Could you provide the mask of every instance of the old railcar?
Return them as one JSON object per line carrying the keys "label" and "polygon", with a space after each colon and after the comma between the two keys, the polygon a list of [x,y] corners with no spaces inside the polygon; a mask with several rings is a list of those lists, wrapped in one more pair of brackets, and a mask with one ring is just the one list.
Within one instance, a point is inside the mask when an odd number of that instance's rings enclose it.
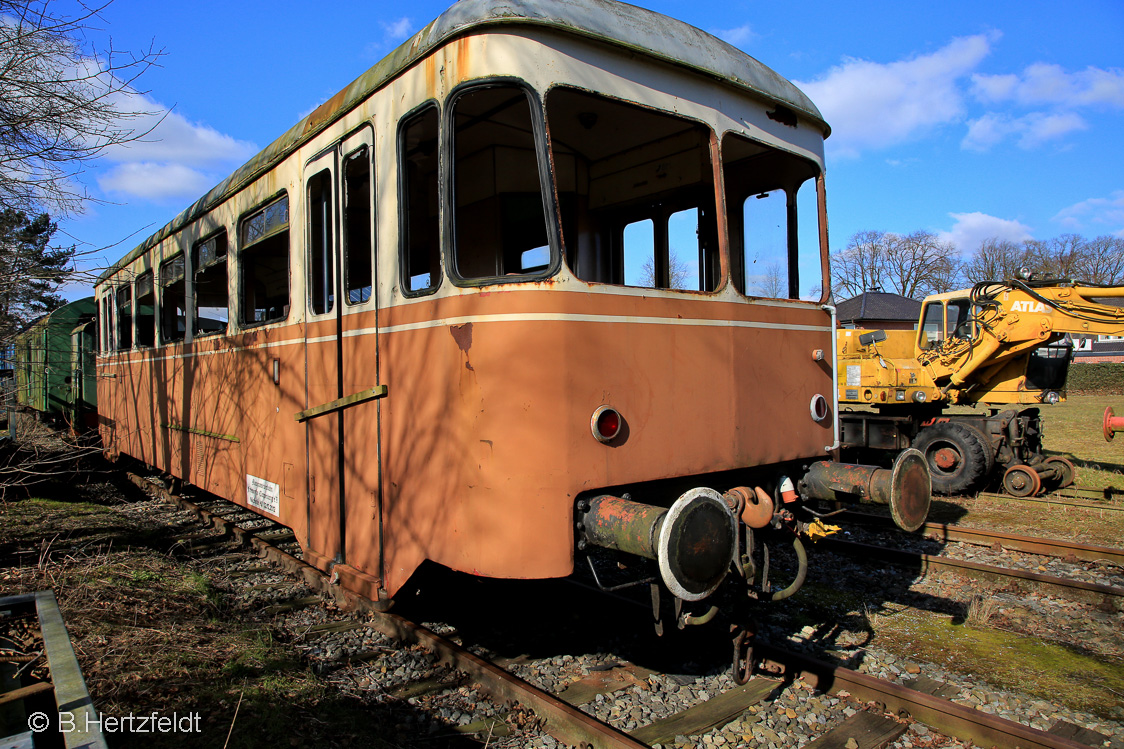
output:
{"label": "old railcar", "polygon": [[[90,339],[95,310],[94,297],[88,297],[65,305],[39,318],[13,339],[14,398],[17,406],[53,419],[64,419],[72,428],[80,430],[92,427],[97,411],[96,379],[93,367],[94,344]],[[84,346],[84,354],[75,350],[75,344]]]}
{"label": "old railcar", "polygon": [[799,89],[738,50],[684,23],[610,0],[463,0],[294,127],[103,275],[97,286],[101,335],[101,431],[107,451],[127,454],[291,526],[309,559],[348,587],[379,601],[392,597],[425,559],[484,577],[549,578],[570,575],[582,550],[605,547],[652,558],[664,583],[682,601],[707,599],[730,570],[750,570],[746,528],[801,521],[791,513],[804,496],[894,498],[895,512],[911,525],[928,506],[928,476],[921,461],[883,472],[823,463],[838,446],[833,379],[833,315],[827,297],[823,145],[829,126]]}

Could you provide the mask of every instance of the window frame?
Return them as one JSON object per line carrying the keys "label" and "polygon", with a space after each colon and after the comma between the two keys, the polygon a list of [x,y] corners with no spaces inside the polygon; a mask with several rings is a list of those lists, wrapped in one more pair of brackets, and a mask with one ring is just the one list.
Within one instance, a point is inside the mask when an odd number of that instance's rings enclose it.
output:
{"label": "window frame", "polygon": [[[283,188],[270,196],[242,212],[235,223],[237,247],[236,251],[238,275],[237,290],[237,326],[240,331],[288,321],[293,313],[293,222],[292,199],[287,189]],[[283,232],[289,235],[286,249],[288,273],[288,310],[284,316],[260,321],[246,320],[244,315],[246,302],[245,275],[246,264],[244,259],[245,251]],[[243,229],[246,221],[282,199],[287,200],[287,218],[284,230],[277,230],[261,236],[248,245],[244,243]],[[231,328],[228,320],[228,333]],[[230,245],[228,240],[228,259]]]}
{"label": "window frame", "polygon": [[[153,348],[157,346],[157,319],[159,306],[156,285],[156,276],[155,269],[151,267],[137,274],[133,282],[133,313],[134,337],[133,344],[135,348]],[[150,277],[152,286],[151,293],[153,302],[152,337],[152,342],[148,344],[140,342],[140,288],[141,282],[146,276]]]}
{"label": "window frame", "polygon": [[[343,299],[344,308],[358,308],[371,304],[377,295],[377,257],[378,231],[376,191],[377,179],[375,153],[375,135],[370,123],[365,124],[340,140],[340,153],[338,161],[338,186],[340,205],[339,269],[338,267],[340,295]],[[369,188],[368,195],[370,254],[368,260],[370,268],[370,293],[365,300],[351,302],[348,287],[348,277],[349,261],[351,257],[350,234],[347,229],[348,209],[346,201],[350,196],[347,190],[347,166],[360,151],[366,151],[367,166],[369,174]],[[362,144],[345,153],[342,148],[351,138],[364,134],[364,129],[372,142]]]}
{"label": "window frame", "polygon": [[[722,175],[721,163],[715,161],[715,143],[720,144],[721,138],[713,123],[679,112],[636,101],[604,91],[596,91],[568,82],[555,82],[542,93],[541,104],[544,128],[549,136],[550,113],[547,106],[551,93],[558,89],[589,95],[628,107],[632,107],[658,115],[675,118],[703,128],[708,135],[707,147],[707,160],[710,165],[709,183],[711,191],[711,205],[714,211],[715,246],[714,256],[717,261],[717,278],[713,289],[678,289],[657,286],[649,287],[624,284],[623,234],[626,227],[643,219],[652,219],[655,226],[658,215],[631,205],[622,210],[610,229],[609,241],[620,246],[620,268],[612,270],[615,276],[619,270],[619,282],[590,280],[577,272],[564,246],[560,201],[554,171],[553,151],[548,136],[546,145],[551,173],[549,208],[554,218],[550,229],[557,236],[559,263],[565,262],[568,271],[576,279],[586,284],[672,293],[694,296],[718,296],[731,281],[728,257],[727,225],[720,201],[724,199],[724,184],[719,181]],[[664,223],[670,216],[687,208],[702,209],[701,205],[687,206],[685,201],[679,201],[674,209],[667,212]],[[699,271],[700,283],[704,272],[700,257]],[[670,245],[667,258],[670,263]]]}
{"label": "window frame", "polygon": [[[728,128],[718,135],[719,153],[722,176],[725,228],[729,258],[728,274],[730,283],[742,298],[757,300],[770,300],[824,304],[830,295],[830,265],[824,245],[825,227],[825,167],[816,160],[785,146],[790,144],[768,142],[742,130]],[[734,244],[730,228],[730,214],[732,209],[744,217],[744,204],[754,196],[754,191],[747,191],[740,202],[730,200],[729,182],[727,178],[724,141],[731,135],[782,155],[808,164],[814,171],[798,183],[787,180],[777,187],[770,188],[767,192],[780,191],[784,194],[786,205],[786,224],[785,281],[789,288],[789,295],[782,297],[767,297],[750,294],[746,286],[745,244],[743,219],[739,218],[743,237],[740,243],[741,258],[736,264],[733,257]],[[799,287],[811,279],[802,278],[799,269],[802,256],[800,240],[801,213],[799,209],[800,191],[810,183],[815,203],[814,216],[809,220],[816,231],[815,255],[818,259],[820,291],[819,300],[802,298]],[[791,252],[793,238],[789,235],[795,225],[796,253]],[[735,278],[735,264],[739,268],[741,279]],[[809,249],[805,259],[813,253]],[[793,207],[788,209],[790,201]]]}
{"label": "window frame", "polygon": [[[446,99],[442,115],[444,132],[439,134],[441,144],[440,167],[447,177],[441,186],[443,210],[442,225],[442,260],[451,283],[456,287],[471,288],[509,283],[520,283],[544,280],[558,274],[562,264],[561,238],[557,215],[553,167],[546,130],[546,116],[544,100],[534,88],[523,79],[510,76],[499,76],[462,83],[454,88]],[[455,137],[455,110],[460,98],[474,91],[502,87],[509,87],[521,90],[526,96],[531,123],[540,193],[550,261],[540,270],[530,273],[468,278],[458,275],[455,259],[456,250]]]}
{"label": "window frame", "polygon": [[[158,293],[157,336],[158,346],[169,345],[188,342],[189,338],[191,323],[189,315],[189,296],[187,286],[187,252],[177,246],[177,251],[162,259],[157,265],[155,280],[159,289]],[[163,282],[164,269],[178,258],[183,258],[184,266],[184,275],[180,281],[183,285],[184,330],[181,337],[170,337],[166,335],[164,314],[165,302],[165,291],[168,285]]]}
{"label": "window frame", "polygon": [[[190,253],[191,269],[191,294],[187,295],[185,286],[185,297],[190,296],[189,304],[184,304],[190,311],[190,327],[192,339],[223,334],[229,334],[231,330],[231,306],[232,296],[230,292],[231,250],[230,234],[226,226],[221,226],[192,244]],[[196,277],[201,271],[205,271],[218,263],[212,263],[201,270],[197,268],[199,248],[204,244],[217,238],[226,235],[226,243],[224,261],[226,267],[227,313],[226,328],[222,331],[212,331],[202,332],[197,329],[199,319],[199,309]],[[185,258],[185,285],[187,271]]]}
{"label": "window frame", "polygon": [[[399,291],[402,296],[408,298],[417,298],[434,294],[441,288],[445,276],[443,244],[444,223],[443,216],[445,209],[441,181],[447,168],[442,152],[442,107],[436,99],[429,99],[401,116],[396,124],[395,139],[395,155],[398,174],[398,249],[397,254]],[[413,290],[408,288],[408,266],[407,259],[409,236],[405,152],[402,146],[407,126],[425,114],[428,109],[436,110],[438,127],[438,220],[438,238],[437,267],[435,271],[435,283],[428,288]]]}

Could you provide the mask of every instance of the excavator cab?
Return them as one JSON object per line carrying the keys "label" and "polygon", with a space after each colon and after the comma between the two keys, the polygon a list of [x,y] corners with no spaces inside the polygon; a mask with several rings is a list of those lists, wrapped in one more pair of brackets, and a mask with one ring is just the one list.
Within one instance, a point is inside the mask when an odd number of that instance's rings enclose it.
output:
{"label": "excavator cab", "polygon": [[935,295],[926,299],[922,311],[921,323],[918,336],[918,351],[931,350],[939,346],[946,338],[955,337],[971,339],[975,336],[975,326],[971,312],[972,304],[967,296]]}

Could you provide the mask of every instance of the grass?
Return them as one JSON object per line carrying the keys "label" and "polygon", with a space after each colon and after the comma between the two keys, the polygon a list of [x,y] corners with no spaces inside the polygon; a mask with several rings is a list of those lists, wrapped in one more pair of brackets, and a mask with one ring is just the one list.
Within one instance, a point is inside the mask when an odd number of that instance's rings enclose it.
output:
{"label": "grass", "polygon": [[966,663],[973,674],[986,674],[988,682],[996,686],[1026,693],[1049,702],[1061,701],[1073,708],[1115,719],[1112,708],[1119,710],[1121,701],[1108,696],[1124,694],[1124,670],[1119,662],[1113,663],[1074,651],[1062,645],[1015,632],[971,624],[971,612],[967,623],[955,624],[956,618],[935,616],[907,608],[892,617],[882,617],[879,623],[879,643],[897,651],[900,656],[936,663],[953,670],[963,670]]}

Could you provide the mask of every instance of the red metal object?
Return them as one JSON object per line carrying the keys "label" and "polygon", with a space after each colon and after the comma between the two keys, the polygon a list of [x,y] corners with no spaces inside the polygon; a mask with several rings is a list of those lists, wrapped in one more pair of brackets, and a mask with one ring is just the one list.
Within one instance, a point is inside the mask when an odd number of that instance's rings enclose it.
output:
{"label": "red metal object", "polygon": [[1105,410],[1103,424],[1103,433],[1106,441],[1112,441],[1116,432],[1124,431],[1124,417],[1116,417],[1112,407],[1108,406]]}

